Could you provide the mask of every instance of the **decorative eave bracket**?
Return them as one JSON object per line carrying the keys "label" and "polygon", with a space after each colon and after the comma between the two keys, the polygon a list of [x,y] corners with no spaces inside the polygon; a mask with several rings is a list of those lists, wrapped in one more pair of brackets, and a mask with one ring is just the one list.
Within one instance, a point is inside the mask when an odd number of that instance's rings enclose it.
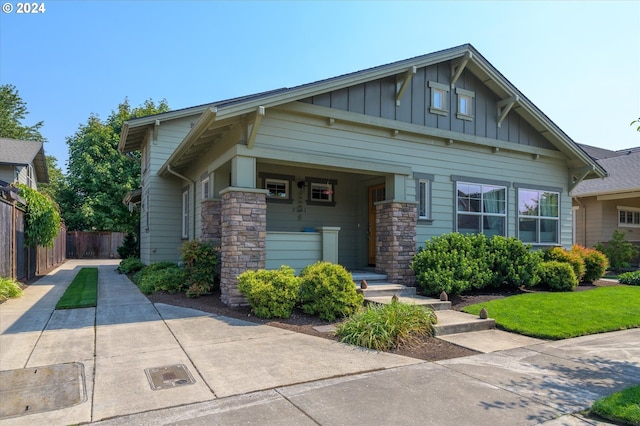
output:
{"label": "decorative eave bracket", "polygon": [[265,114],[265,106],[258,106],[253,123],[249,125],[249,136],[247,141],[247,145],[248,149],[253,149],[259,126],[260,126],[261,121]]}
{"label": "decorative eave bracket", "polygon": [[502,122],[506,117],[509,112],[516,103],[519,102],[519,95],[514,95],[510,97],[502,100],[497,103],[497,111],[498,119],[497,126],[500,127]]}
{"label": "decorative eave bracket", "polygon": [[466,52],[463,57],[456,61],[451,64],[451,71],[453,76],[451,82],[451,88],[455,88],[455,84],[461,75],[465,68],[468,63],[473,56],[471,52]]}
{"label": "decorative eave bracket", "polygon": [[594,166],[587,166],[582,168],[576,169],[572,169],[570,170],[569,193],[592,172],[596,169]]}
{"label": "decorative eave bracket", "polygon": [[400,101],[403,95],[410,83],[412,79],[413,75],[415,75],[417,71],[416,66],[412,66],[404,73],[400,76],[396,78],[396,106],[400,106]]}

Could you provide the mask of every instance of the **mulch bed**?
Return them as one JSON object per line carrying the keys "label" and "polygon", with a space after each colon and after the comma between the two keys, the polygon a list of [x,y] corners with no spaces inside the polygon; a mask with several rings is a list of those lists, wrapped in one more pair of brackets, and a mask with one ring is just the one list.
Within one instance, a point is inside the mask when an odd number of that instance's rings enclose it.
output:
{"label": "mulch bed", "polygon": [[[152,303],[161,303],[200,310],[222,316],[235,318],[266,325],[333,340],[339,340],[331,333],[317,331],[312,327],[332,324],[314,316],[308,315],[296,308],[289,319],[261,319],[252,314],[251,307],[230,307],[221,302],[219,291],[209,295],[205,295],[198,298],[189,298],[182,294],[171,294],[161,291],[147,296]],[[396,348],[392,353],[430,361],[434,361],[467,356],[477,354],[478,352],[432,337],[425,337],[419,344],[409,347]],[[479,292],[449,297],[452,304],[452,309],[459,310],[468,305],[485,302],[531,291],[532,290],[515,290],[511,291]],[[580,285],[573,291],[584,291],[602,286],[617,285],[617,283],[605,281],[598,281],[590,285]]]}

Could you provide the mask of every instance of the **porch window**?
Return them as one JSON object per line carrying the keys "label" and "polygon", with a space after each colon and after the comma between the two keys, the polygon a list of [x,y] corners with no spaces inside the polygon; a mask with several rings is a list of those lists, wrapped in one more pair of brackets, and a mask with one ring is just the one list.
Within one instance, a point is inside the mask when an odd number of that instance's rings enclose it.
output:
{"label": "porch window", "polygon": [[431,184],[434,179],[434,176],[430,174],[418,173],[414,173],[413,177],[416,183],[416,198],[418,213],[418,220],[422,222],[430,222],[432,218],[431,209]]}
{"label": "porch window", "polygon": [[618,227],[640,227],[640,208],[618,206]]}
{"label": "porch window", "polygon": [[447,85],[432,81],[429,81],[428,84],[430,89],[431,95],[431,104],[429,110],[432,113],[442,115],[447,115],[448,104],[447,99],[448,98],[449,86]]}
{"label": "porch window", "polygon": [[188,187],[184,187],[182,194],[182,239],[188,239],[189,235],[189,191]]}
{"label": "porch window", "polygon": [[315,178],[306,178],[306,182],[308,187],[308,197],[307,204],[312,205],[335,206],[335,186],[338,182],[336,180]]}
{"label": "porch window", "polygon": [[286,175],[263,173],[258,174],[262,180],[263,186],[268,192],[266,198],[267,202],[284,203],[292,203],[291,184],[295,178],[294,176]]}
{"label": "porch window", "polygon": [[482,233],[490,237],[496,235],[506,236],[506,215],[507,211],[506,192],[506,186],[502,186],[478,183],[460,182],[456,182],[457,195],[456,222],[458,232],[465,233]]}
{"label": "porch window", "polygon": [[522,188],[518,188],[518,235],[520,240],[526,243],[539,244],[557,244],[559,241],[559,204],[560,196],[559,192]]}

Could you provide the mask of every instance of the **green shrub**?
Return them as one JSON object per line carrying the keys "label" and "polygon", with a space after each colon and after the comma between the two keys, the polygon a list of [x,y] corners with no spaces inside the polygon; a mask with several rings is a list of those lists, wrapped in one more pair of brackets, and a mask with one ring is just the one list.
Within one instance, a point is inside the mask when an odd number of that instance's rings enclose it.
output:
{"label": "green shrub", "polygon": [[522,286],[530,287],[536,285],[539,280],[537,270],[541,260],[540,256],[535,252],[531,251],[530,245],[526,245],[520,240],[514,237],[509,238],[501,236],[493,236],[488,242],[488,247],[487,247],[490,265],[493,275],[492,280],[490,285],[495,288],[507,286],[518,288]]}
{"label": "green shrub", "polygon": [[208,294],[216,287],[219,261],[219,250],[208,242],[197,240],[192,240],[184,243],[181,249],[181,258],[184,263],[187,286],[186,294],[190,297],[198,297],[203,294]]}
{"label": "green shrub", "polygon": [[543,262],[540,264],[539,271],[540,279],[542,284],[547,286],[552,291],[571,291],[579,284],[571,264],[564,262],[552,260],[554,261]]}
{"label": "green shrub", "polygon": [[583,247],[579,245],[574,245],[570,251],[576,253],[582,257],[585,267],[585,272],[582,281],[587,282],[592,282],[601,278],[605,273],[609,265],[606,255],[597,250]]}
{"label": "green shrub", "polygon": [[421,336],[434,336],[434,325],[437,320],[432,310],[425,309],[419,306],[406,304],[395,301],[388,305],[369,305],[363,310],[357,313],[341,324],[337,326],[336,334],[342,342],[372,349],[384,351],[404,345],[409,345],[418,341]]}
{"label": "green shrub", "polygon": [[627,272],[619,275],[618,278],[619,283],[623,284],[632,285],[639,285],[640,287],[640,269],[639,271]]}
{"label": "green shrub", "polygon": [[183,291],[185,287],[185,271],[173,263],[172,266],[160,269],[151,270],[145,269],[139,285],[140,290],[145,294],[150,294],[154,292],[162,290],[172,294]]}
{"label": "green shrub", "polygon": [[487,251],[487,238],[481,234],[472,234],[464,235],[460,233],[451,233],[435,237],[425,243],[425,247],[416,254],[410,266],[415,274],[417,282],[425,294],[436,295],[444,291],[450,294],[459,294],[473,288],[483,288],[493,281],[493,274],[488,265],[489,260],[486,255]]}
{"label": "green shrub", "polygon": [[122,260],[117,268],[117,272],[126,274],[135,273],[141,270],[146,266],[141,262],[139,258],[130,257]]}
{"label": "green shrub", "polygon": [[136,258],[140,257],[139,248],[139,243],[136,237],[132,232],[128,232],[124,238],[121,246],[117,247],[117,251],[121,259],[126,259],[131,257]]}
{"label": "green shrub", "polygon": [[356,292],[356,287],[349,272],[340,265],[322,261],[304,268],[300,274],[301,281],[300,296],[302,303],[302,308],[305,313],[313,315],[318,314],[321,319],[332,321],[339,317],[346,317],[357,311],[362,305],[364,299],[362,295]]}
{"label": "green shrub", "polygon": [[247,271],[238,276],[238,289],[247,299],[255,315],[261,318],[287,318],[290,316],[299,296],[300,286],[300,280],[295,275],[294,269],[287,266],[281,266],[280,270],[269,270]]}
{"label": "green shrub", "polygon": [[579,283],[581,281],[585,273],[585,262],[579,253],[568,251],[560,247],[553,247],[544,250],[543,255],[545,262],[554,261],[562,262],[570,264]]}
{"label": "green shrub", "polygon": [[23,184],[18,184],[19,193],[24,199],[26,203],[24,238],[27,246],[34,247],[39,245],[47,247],[51,247],[58,235],[61,221],[61,219],[58,205],[47,195],[41,193]]}
{"label": "green shrub", "polygon": [[4,302],[9,298],[14,298],[22,296],[22,289],[19,282],[13,279],[2,277],[0,277],[0,302]]}
{"label": "green shrub", "polygon": [[595,248],[606,255],[613,270],[617,271],[630,266],[630,262],[634,257],[638,255],[638,248],[624,239],[625,233],[619,230],[615,230],[611,239],[605,248],[604,244],[598,243]]}

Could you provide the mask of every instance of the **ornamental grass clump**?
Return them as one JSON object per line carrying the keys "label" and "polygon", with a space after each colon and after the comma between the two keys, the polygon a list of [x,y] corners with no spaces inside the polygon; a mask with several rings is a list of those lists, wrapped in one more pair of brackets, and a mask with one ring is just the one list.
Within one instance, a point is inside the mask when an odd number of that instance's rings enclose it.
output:
{"label": "ornamental grass clump", "polygon": [[371,304],[338,326],[335,333],[341,342],[364,347],[375,350],[386,351],[403,346],[410,346],[418,342],[425,336],[433,336],[435,332],[434,324],[438,321],[433,311],[416,305],[405,304],[393,300],[390,305],[377,305]]}
{"label": "ornamental grass clump", "polygon": [[0,303],[3,302],[9,298],[14,298],[22,296],[23,293],[19,282],[15,280],[10,278],[0,277]]}

